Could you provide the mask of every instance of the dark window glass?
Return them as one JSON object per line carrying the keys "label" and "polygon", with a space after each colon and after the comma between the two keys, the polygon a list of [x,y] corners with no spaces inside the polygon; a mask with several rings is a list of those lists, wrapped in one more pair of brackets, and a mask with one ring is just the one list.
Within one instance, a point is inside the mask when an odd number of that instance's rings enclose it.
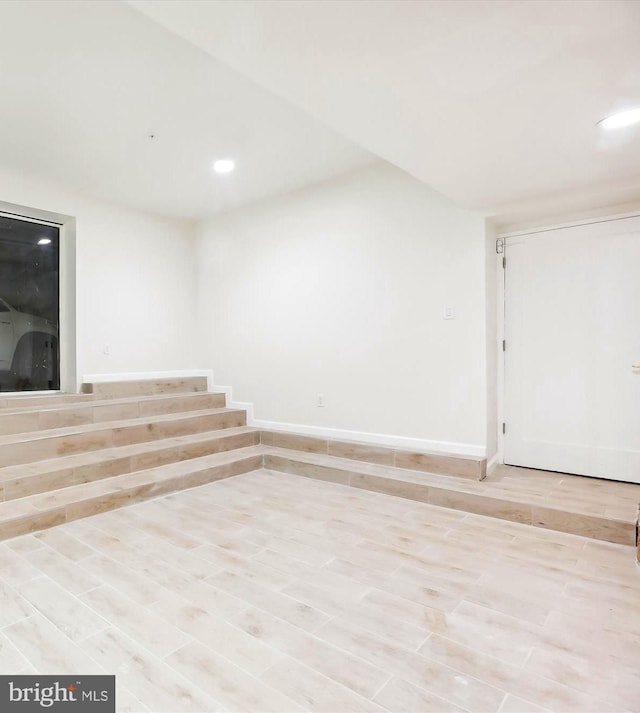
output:
{"label": "dark window glass", "polygon": [[0,390],[5,391],[22,391],[59,389],[59,228],[0,215]]}

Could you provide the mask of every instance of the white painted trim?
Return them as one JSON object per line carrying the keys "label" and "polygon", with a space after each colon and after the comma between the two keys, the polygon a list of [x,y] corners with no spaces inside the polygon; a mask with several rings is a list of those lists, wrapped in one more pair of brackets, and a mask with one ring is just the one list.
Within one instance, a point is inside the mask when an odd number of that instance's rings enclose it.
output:
{"label": "white painted trim", "polygon": [[9,399],[15,399],[44,396],[54,395],[58,395],[64,392],[57,390],[41,390],[39,391],[12,391],[0,392],[0,400]]}
{"label": "white painted trim", "polygon": [[77,341],[78,322],[77,318],[76,285],[77,258],[76,253],[76,221],[75,217],[34,208],[0,201],[0,215],[21,221],[54,226],[59,229],[59,327],[58,340],[60,356],[59,366],[60,390],[48,390],[44,393],[75,393],[78,389],[77,376],[79,372]]}
{"label": "white painted trim", "polygon": [[[213,371],[205,369],[192,369],[190,370],[162,371],[144,372],[131,372],[96,374],[85,374],[83,377],[83,383],[101,383],[125,381],[131,381],[155,379],[163,379],[207,376],[207,387],[209,391],[214,391],[217,389],[213,385]],[[225,387],[217,387],[222,390]]]}
{"label": "white painted trim", "polygon": [[500,463],[504,463],[504,444],[505,436],[502,431],[502,424],[506,421],[505,408],[505,359],[506,355],[502,347],[502,343],[505,338],[505,269],[503,269],[503,258],[507,258],[507,270],[508,268],[507,244],[505,239],[503,254],[497,255],[497,286],[496,290],[497,298],[497,320],[496,327],[498,343],[497,358],[497,430],[498,428],[496,456]]}
{"label": "white painted trim", "polygon": [[251,402],[242,402],[233,400],[233,390],[231,386],[223,385],[213,385],[211,380],[209,388],[209,391],[219,393],[221,392],[225,394],[226,400],[226,407],[240,409],[246,410],[247,426],[255,426],[254,415],[254,404]]}
{"label": "white painted trim", "polygon": [[209,390],[225,393],[228,407],[244,409],[247,413],[247,425],[263,430],[286,432],[301,435],[307,435],[319,438],[349,441],[415,450],[437,452],[452,455],[482,457],[486,457],[486,448],[480,445],[426,440],[407,437],[369,433],[307,425],[295,424],[255,419],[254,414],[254,403],[233,401],[232,387],[224,385],[212,385]]}
{"label": "white painted trim", "polygon": [[486,475],[488,476],[498,465],[502,463],[502,458],[500,453],[496,453],[488,462],[486,468]]}
{"label": "white painted trim", "polygon": [[78,332],[79,324],[77,298],[77,278],[76,219],[72,217],[67,217],[60,227],[59,270],[59,310],[60,390],[67,393],[72,392],[77,392],[79,386],[77,377],[80,371],[82,358],[78,351]]}
{"label": "white painted trim", "polygon": [[436,452],[449,455],[470,456],[485,458],[486,448],[481,445],[452,442],[447,442],[381,434],[361,432],[346,430],[262,420],[253,420],[252,425],[263,430],[280,431],[301,435],[307,435],[320,438],[373,444],[410,450]]}
{"label": "white painted trim", "polygon": [[577,220],[533,228],[513,231],[505,233],[499,233],[497,237],[505,239],[550,232],[567,228],[603,223],[636,217],[640,217],[640,211],[636,210],[628,213],[617,214],[595,217],[582,220]]}
{"label": "white painted trim", "polygon": [[232,386],[214,384],[212,370],[195,370],[96,374],[83,375],[84,383],[96,383],[150,379],[177,378],[195,376],[207,376],[208,391],[225,394],[227,407],[246,410],[247,416],[247,425],[264,430],[282,431],[321,438],[360,442],[423,451],[433,451],[451,455],[485,457],[487,448],[480,445],[451,442],[444,442],[398,436],[394,436],[312,426],[260,420],[254,419],[254,403],[234,401]]}

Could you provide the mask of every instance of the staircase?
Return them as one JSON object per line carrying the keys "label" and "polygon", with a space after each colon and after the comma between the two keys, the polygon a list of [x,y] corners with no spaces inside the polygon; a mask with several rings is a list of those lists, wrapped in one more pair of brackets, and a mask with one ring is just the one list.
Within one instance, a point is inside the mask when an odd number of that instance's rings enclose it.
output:
{"label": "staircase", "polygon": [[169,492],[202,484],[262,467],[259,432],[246,426],[246,412],[225,407],[225,395],[206,392],[206,378],[195,377],[187,379],[85,384],[80,395],[21,396],[0,401],[0,540],[42,529]]}
{"label": "staircase", "polygon": [[205,377],[85,384],[81,394],[26,395],[0,399],[0,541],[171,492],[264,468],[314,478],[459,510],[622,544],[636,544],[640,487],[582,478],[593,492],[585,499],[584,486],[572,477],[565,483],[554,474],[540,475],[544,487],[525,478],[506,478],[495,474],[486,478],[485,459],[419,452],[277,432],[260,431],[246,426],[246,412],[226,407],[224,394],[208,392]]}

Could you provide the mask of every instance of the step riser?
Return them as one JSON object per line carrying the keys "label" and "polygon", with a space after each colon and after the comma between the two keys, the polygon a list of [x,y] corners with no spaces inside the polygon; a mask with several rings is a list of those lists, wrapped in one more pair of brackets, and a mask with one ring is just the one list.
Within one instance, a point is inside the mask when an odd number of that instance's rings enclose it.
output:
{"label": "step riser", "polygon": [[452,455],[441,453],[423,453],[410,451],[394,447],[328,439],[276,431],[262,431],[262,443],[265,445],[293,450],[337,457],[380,465],[452,476],[474,480],[483,480],[486,476],[486,459]]}
{"label": "step riser", "polygon": [[234,410],[217,414],[199,415],[169,421],[94,430],[90,432],[44,438],[32,441],[4,444],[0,450],[0,467],[28,463],[60,456],[173,437],[246,425],[246,412]]}
{"label": "step riser", "polygon": [[231,450],[259,445],[259,432],[251,432],[215,438],[206,441],[173,446],[147,453],[111,459],[105,462],[79,466],[75,468],[66,468],[36,476],[14,478],[0,483],[0,501],[7,501],[90,482],[182,461]]}
{"label": "step riser", "polygon": [[57,404],[63,404],[80,403],[95,400],[99,397],[105,399],[135,397],[154,395],[202,392],[207,392],[207,382],[206,377],[190,377],[182,379],[150,380],[119,382],[82,384],[82,393],[76,394],[54,392],[31,396],[26,391],[18,395],[0,398],[0,409],[6,408],[33,407],[51,407]]}
{"label": "step riser", "polygon": [[152,452],[112,459],[101,463],[78,466],[36,476],[7,480],[0,487],[0,500],[3,492],[5,501],[45,492],[83,483],[92,482],[106,478],[156,467],[216,453],[257,445],[259,441],[259,433],[253,432],[212,439],[202,442],[170,447]]}
{"label": "step riser", "polygon": [[21,413],[11,413],[3,414],[0,410],[0,435],[10,435],[30,432],[118,420],[122,420],[225,407],[225,394],[202,393],[182,398],[171,398],[148,401],[132,401],[128,403],[93,405],[89,403],[58,410],[52,409]]}
{"label": "step riser", "polygon": [[122,398],[166,394],[171,394],[207,391],[207,377],[186,377],[178,379],[166,379],[91,383],[82,385],[82,393],[91,393],[100,398]]}
{"label": "step riser", "polygon": [[0,411],[5,408],[9,409],[22,408],[54,408],[61,405],[67,405],[77,403],[90,403],[96,399],[91,395],[79,394],[54,394],[49,395],[31,396],[24,396],[22,395],[0,399]]}
{"label": "step riser", "polygon": [[118,492],[98,496],[57,508],[22,516],[5,522],[0,525],[0,541],[37,531],[160,496],[168,493],[198,486],[233,476],[250,472],[262,468],[264,458],[260,455],[239,459],[233,462],[207,468],[191,473],[168,478],[156,483],[147,483],[129,487]]}

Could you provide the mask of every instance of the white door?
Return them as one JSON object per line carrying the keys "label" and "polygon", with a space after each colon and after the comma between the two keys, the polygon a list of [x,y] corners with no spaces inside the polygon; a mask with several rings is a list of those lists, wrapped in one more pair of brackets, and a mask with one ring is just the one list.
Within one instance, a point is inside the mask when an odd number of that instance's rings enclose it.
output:
{"label": "white door", "polygon": [[505,240],[505,462],[509,464],[640,483],[640,216],[566,228]]}

